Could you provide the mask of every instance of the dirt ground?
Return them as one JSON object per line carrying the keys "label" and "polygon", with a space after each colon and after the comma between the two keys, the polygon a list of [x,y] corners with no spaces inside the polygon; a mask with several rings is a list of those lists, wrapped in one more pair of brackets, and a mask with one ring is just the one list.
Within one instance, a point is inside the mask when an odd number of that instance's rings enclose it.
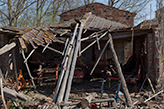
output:
{"label": "dirt ground", "polygon": [[[93,100],[99,100],[101,96],[101,91],[102,79],[100,78],[96,78],[92,79],[89,79],[81,81],[83,82],[77,83],[73,83],[68,103],[72,103],[80,101],[81,99],[91,94],[95,95],[94,96]],[[130,107],[132,109],[164,109],[164,95],[163,93],[148,101],[149,102],[143,102],[154,94],[152,92],[151,89],[147,86],[145,86],[143,91],[138,93],[133,91],[134,89],[134,84],[127,84],[129,88],[129,90],[134,106]],[[25,107],[23,108],[27,108],[31,107],[31,109],[35,108],[39,108],[43,106],[41,105],[48,104],[54,104],[52,103],[53,97],[53,92],[55,85],[42,85],[44,86],[39,86],[37,87],[37,91],[33,91],[33,89],[29,87],[24,88],[21,92],[25,93],[27,95],[33,99],[22,103],[21,105]],[[116,92],[118,84],[118,81],[112,81],[110,89],[110,93],[109,90],[109,82],[104,80],[103,92],[102,99],[105,99],[111,96],[108,96],[108,92],[111,94],[113,94]],[[95,105],[99,108],[109,108],[107,102],[102,102],[104,103],[96,103]],[[117,102],[117,108],[120,108],[120,105],[121,103],[119,99]],[[124,104],[123,103],[122,109],[127,108],[129,108]],[[119,95],[124,101],[125,99],[122,93],[121,95]],[[74,108],[73,106],[71,107],[67,107],[70,108]]]}

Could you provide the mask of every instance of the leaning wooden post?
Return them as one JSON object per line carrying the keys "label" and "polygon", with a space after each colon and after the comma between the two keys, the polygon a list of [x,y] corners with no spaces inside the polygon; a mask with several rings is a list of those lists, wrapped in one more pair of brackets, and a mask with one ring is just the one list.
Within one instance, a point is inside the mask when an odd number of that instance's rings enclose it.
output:
{"label": "leaning wooden post", "polygon": [[126,83],[126,82],[122,73],[122,71],[119,63],[118,58],[113,45],[113,42],[111,34],[110,33],[108,34],[110,39],[111,39],[109,43],[109,46],[112,53],[112,57],[113,56],[116,67],[118,74],[120,80],[122,85],[122,90],[123,88],[124,94],[127,102],[131,107],[132,103],[129,93]]}
{"label": "leaning wooden post", "polygon": [[[14,72],[15,72],[15,77],[16,77],[16,83],[18,83],[17,66],[16,66],[15,52],[13,48],[12,53],[13,54]],[[17,85],[17,84],[16,85]]]}
{"label": "leaning wooden post", "polygon": [[[26,60],[25,64],[29,75],[31,79],[31,81],[35,90],[36,90],[36,86],[33,80],[33,78],[30,71],[29,67],[27,63],[27,62]],[[22,51],[21,51],[23,59],[26,59],[25,56],[23,48]]]}
{"label": "leaning wooden post", "polygon": [[57,103],[57,100],[60,89],[62,84],[63,78],[65,74],[65,69],[68,63],[68,59],[71,58],[69,56],[73,48],[73,44],[75,40],[75,38],[79,24],[80,23],[77,23],[72,37],[71,40],[67,49],[69,50],[67,51],[62,63],[62,70],[61,70],[59,78],[57,84],[54,96],[53,101],[55,103]]}
{"label": "leaning wooden post", "polygon": [[[74,51],[72,59],[72,62],[70,68],[70,74],[68,78],[67,87],[65,94],[64,103],[68,103],[66,102],[68,101],[71,88],[72,81],[73,77],[76,64],[76,63],[78,52],[79,47],[81,38],[84,25],[84,21],[81,21],[80,29],[78,35],[75,48]],[[63,109],[66,109],[66,107],[63,107]]]}

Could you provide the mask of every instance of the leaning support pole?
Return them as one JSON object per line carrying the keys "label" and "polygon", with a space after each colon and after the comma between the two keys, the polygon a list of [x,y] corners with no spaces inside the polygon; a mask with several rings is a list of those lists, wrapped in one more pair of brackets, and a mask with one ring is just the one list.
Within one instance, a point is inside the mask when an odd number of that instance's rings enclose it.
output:
{"label": "leaning support pole", "polygon": [[108,39],[108,40],[105,45],[101,53],[98,58],[98,59],[95,64],[90,74],[91,76],[92,74],[100,60],[105,50],[111,39]]}
{"label": "leaning support pole", "polygon": [[122,73],[122,71],[119,63],[118,58],[115,51],[113,44],[113,42],[111,34],[110,33],[108,34],[110,39],[111,39],[109,45],[110,49],[112,53],[112,57],[113,56],[116,67],[120,81],[121,81],[123,92],[124,92],[127,103],[128,103],[131,107],[132,103],[129,93],[126,83],[126,82]]}
{"label": "leaning support pole", "polygon": [[[67,87],[64,100],[64,103],[67,103],[69,96],[71,88],[72,82],[73,77],[76,64],[77,59],[78,51],[80,44],[81,37],[82,35],[82,31],[84,26],[84,22],[82,20],[80,27],[80,31],[79,31],[77,39],[76,44],[74,51],[71,65],[70,70],[70,75],[69,75]],[[66,108],[65,106],[64,108]]]}
{"label": "leaning support pole", "polygon": [[17,43],[13,42],[9,44],[7,44],[1,48],[0,49],[0,55],[1,55],[9,51],[15,47],[17,45],[15,44]]}
{"label": "leaning support pole", "polygon": [[72,59],[73,51],[74,53],[74,48],[73,48],[69,57],[70,57],[68,61],[67,69],[66,69],[64,77],[61,85],[61,89],[60,89],[58,97],[57,102],[61,103],[63,99],[65,91],[67,85],[67,81],[69,76],[70,67]]}
{"label": "leaning support pole", "polygon": [[[27,60],[25,63],[27,70],[32,82],[34,89],[36,89],[35,82],[34,84],[33,78],[30,71],[29,67],[27,63]],[[24,60],[25,58],[26,60],[23,48],[21,52]]]}
{"label": "leaning support pole", "polygon": [[[18,80],[17,69],[15,56],[15,52],[13,48],[12,51],[13,57],[14,69],[16,80],[16,81],[18,84]],[[17,85],[17,84],[16,84],[16,85]]]}
{"label": "leaning support pole", "polygon": [[62,64],[63,62],[62,66],[62,70],[61,70],[59,78],[57,84],[54,97],[53,100],[54,103],[57,103],[57,101],[59,93],[63,79],[63,78],[65,74],[66,67],[68,63],[68,59],[71,58],[69,56],[73,48],[73,45],[77,31],[79,24],[80,23],[77,23],[75,28],[74,33],[72,37],[69,45],[67,49],[68,49],[67,54],[66,52],[66,57],[64,58]]}
{"label": "leaning support pole", "polygon": [[1,95],[2,101],[4,105],[5,109],[7,109],[7,106],[5,101],[3,89],[2,78],[0,78],[0,83]]}

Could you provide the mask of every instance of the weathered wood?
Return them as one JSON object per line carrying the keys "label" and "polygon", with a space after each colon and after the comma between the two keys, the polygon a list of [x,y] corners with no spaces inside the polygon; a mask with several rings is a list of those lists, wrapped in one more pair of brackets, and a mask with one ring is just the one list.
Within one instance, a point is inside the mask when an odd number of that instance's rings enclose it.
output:
{"label": "weathered wood", "polygon": [[72,60],[70,72],[68,81],[67,86],[66,93],[65,94],[64,103],[67,103],[69,96],[71,88],[72,81],[73,77],[76,64],[77,59],[78,51],[80,44],[79,46],[81,38],[84,25],[84,23],[82,20],[80,27],[80,28],[76,42],[76,44],[73,55]]}
{"label": "weathered wood", "polygon": [[70,67],[72,59],[74,48],[73,48],[69,57],[67,68],[65,72],[65,73],[62,83],[61,88],[59,92],[58,100],[56,101],[61,102],[63,100],[64,94],[66,90],[65,91],[67,84],[68,77],[69,75]]}
{"label": "weathered wood", "polygon": [[[98,41],[96,40],[94,41],[82,50],[80,53],[81,54],[94,44]],[[105,36],[108,32],[109,31],[106,32],[97,39],[99,40]]]}
{"label": "weathered wood", "polygon": [[83,41],[87,40],[100,36],[100,34],[95,34],[95,35],[83,38],[80,40]]}
{"label": "weathered wood", "polygon": [[97,35],[96,39],[98,47],[98,50],[101,50],[99,40]]}
{"label": "weathered wood", "polygon": [[29,39],[29,41],[32,46],[32,47],[36,49],[37,47],[34,43],[32,39]]}
{"label": "weathered wood", "polygon": [[161,93],[163,93],[164,91],[164,90],[163,90],[159,91],[159,92],[155,94],[151,97],[145,100],[144,102],[146,102],[150,100]]}
{"label": "weathered wood", "polygon": [[14,90],[10,89],[6,87],[3,88],[4,92],[6,98],[7,97],[13,100],[15,100],[17,98],[21,100],[26,101],[28,98],[31,99],[22,93],[19,93]]}
{"label": "weathered wood", "polygon": [[[34,89],[36,89],[36,86],[33,80],[33,77],[32,76],[28,65],[26,61],[25,64],[25,65],[27,69],[29,75],[31,79],[32,84],[33,84]],[[26,59],[23,48],[21,51],[23,59]]]}
{"label": "weathered wood", "polygon": [[0,78],[2,78],[2,80],[5,84],[6,82],[6,81],[4,77],[1,69],[0,70]]}
{"label": "weathered wood", "polygon": [[[57,53],[62,54],[62,52],[55,49],[51,47],[47,46],[47,48]],[[41,46],[46,47],[45,45],[41,45]]]}
{"label": "weathered wood", "polygon": [[[90,103],[96,103],[107,102],[114,102],[115,103],[113,107],[117,106],[116,105],[116,102],[114,98],[106,98],[108,99],[103,99],[91,101]],[[75,103],[71,103],[59,104],[62,106],[71,106],[80,104],[82,102],[73,102]],[[112,104],[113,104],[114,103],[112,103]]]}
{"label": "weathered wood", "polygon": [[0,49],[0,55],[1,55],[9,51],[15,47],[17,45],[15,44],[17,43],[13,42],[9,44],[7,44],[1,48]]}
{"label": "weathered wood", "polygon": [[3,86],[2,82],[2,78],[0,78],[0,82],[1,94],[2,99],[5,109],[7,109],[7,107],[4,97]]}
{"label": "weathered wood", "polygon": [[92,75],[92,74],[100,60],[105,50],[111,39],[108,39],[108,40],[105,45],[101,53],[98,58],[98,59],[95,64],[92,70],[91,71],[90,75]]}
{"label": "weathered wood", "polygon": [[53,102],[55,102],[56,104],[58,96],[60,88],[61,88],[62,81],[64,76],[65,69],[67,65],[69,57],[70,54],[73,48],[73,45],[77,31],[79,24],[80,23],[77,23],[72,37],[66,52],[66,54],[63,60],[62,65],[62,69],[58,80],[56,88],[55,93],[53,100]]}
{"label": "weathered wood", "polygon": [[[13,56],[12,54],[13,57],[11,58],[13,58],[14,70],[16,81],[17,83],[18,81],[17,68],[16,64],[15,53],[14,48],[12,51]],[[16,83],[16,85],[17,85],[17,84]]]}
{"label": "weathered wood", "polygon": [[66,51],[67,45],[68,47],[69,38],[66,39],[66,40],[64,49],[62,55],[64,55]]}
{"label": "weathered wood", "polygon": [[108,34],[110,39],[111,39],[109,45],[110,49],[112,53],[112,57],[113,56],[117,71],[120,81],[122,85],[123,92],[124,92],[127,103],[131,106],[132,105],[132,101],[130,97],[129,92],[127,87],[126,82],[122,73],[122,71],[119,63],[118,58],[113,45],[113,42],[111,34],[110,33]]}
{"label": "weathered wood", "polygon": [[22,38],[18,38],[21,46],[24,50],[26,47],[24,40]]}
{"label": "weathered wood", "polygon": [[34,52],[36,49],[34,48],[27,57],[26,59],[25,57],[24,63],[28,62],[27,61]]}
{"label": "weathered wood", "polygon": [[149,77],[148,79],[149,83],[154,94],[155,94],[155,90]]}

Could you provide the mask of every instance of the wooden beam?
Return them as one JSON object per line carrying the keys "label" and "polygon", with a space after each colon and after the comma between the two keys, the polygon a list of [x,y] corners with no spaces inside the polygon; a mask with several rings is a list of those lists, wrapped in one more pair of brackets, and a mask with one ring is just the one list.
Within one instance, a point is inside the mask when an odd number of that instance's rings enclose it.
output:
{"label": "wooden beam", "polygon": [[69,56],[73,48],[73,45],[75,41],[75,38],[79,24],[80,23],[77,23],[75,28],[74,31],[73,35],[67,49],[66,54],[63,60],[62,65],[62,69],[58,80],[55,92],[53,100],[54,103],[58,102],[57,101],[58,97],[62,83],[65,72],[65,69],[68,63],[68,59],[71,58]]}
{"label": "wooden beam", "polygon": [[[18,80],[17,69],[15,56],[15,52],[13,48],[12,53],[13,54],[12,57],[13,55],[12,59],[13,58],[14,70],[16,81],[16,83],[18,83]],[[17,85],[18,84],[16,84],[16,85]]]}
{"label": "wooden beam", "polygon": [[1,48],[0,49],[0,55],[1,55],[9,51],[15,47],[17,45],[15,44],[17,43],[13,42],[9,44],[7,44]]}
{"label": "wooden beam", "polygon": [[111,39],[109,38],[104,47],[101,53],[98,58],[98,59],[95,64],[91,71],[90,75],[92,75],[92,74],[100,60],[105,50]]}
{"label": "wooden beam", "polygon": [[122,85],[123,92],[124,92],[127,103],[131,106],[132,105],[132,101],[130,97],[128,89],[126,83],[124,76],[123,76],[119,61],[118,62],[118,58],[113,45],[113,42],[111,34],[110,33],[108,34],[110,39],[111,39],[109,45],[110,49],[112,53],[112,57],[113,56],[117,71],[120,81]]}
{"label": "wooden beam", "polygon": [[53,48],[48,46],[46,47],[46,45],[40,45],[42,46],[47,48],[57,53],[62,54],[62,52],[57,50]]}
{"label": "wooden beam", "polygon": [[[78,52],[80,50],[78,50],[80,45],[80,41],[82,36],[82,33],[84,25],[84,23],[86,22],[82,21],[80,26],[80,30],[79,30],[76,42],[76,44],[73,55],[72,60],[70,71],[69,78],[68,79],[67,86],[65,94],[64,103],[67,103],[68,101],[71,88],[72,82],[73,77],[76,64]],[[62,108],[64,109],[67,107]]]}
{"label": "wooden beam", "polygon": [[0,78],[2,78],[2,80],[5,84],[6,82],[1,69],[0,70]]}
{"label": "wooden beam", "polygon": [[1,96],[5,109],[7,109],[7,107],[4,97],[3,86],[2,82],[2,78],[0,78],[0,84],[1,92]]}
{"label": "wooden beam", "polygon": [[160,91],[152,96],[153,97],[150,97],[143,102],[146,102],[150,100],[161,93],[163,93],[164,91],[164,90],[162,90]]}
{"label": "wooden beam", "polygon": [[108,32],[107,30],[105,33],[101,35],[98,39],[94,41],[82,50],[80,53],[81,54],[94,44],[99,40],[105,36]]}
{"label": "wooden beam", "polygon": [[[33,80],[33,78],[30,71],[29,67],[27,63],[27,62],[26,60],[25,64],[29,75],[31,79],[31,81],[33,85],[34,89],[36,89],[36,86]],[[21,51],[23,59],[26,59],[23,48],[22,51]]]}

